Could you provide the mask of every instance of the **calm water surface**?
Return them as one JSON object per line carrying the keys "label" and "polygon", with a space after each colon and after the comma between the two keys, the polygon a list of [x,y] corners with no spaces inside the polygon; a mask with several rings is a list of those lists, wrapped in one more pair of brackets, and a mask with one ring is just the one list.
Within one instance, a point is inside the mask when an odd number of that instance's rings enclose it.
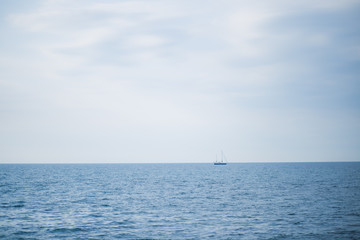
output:
{"label": "calm water surface", "polygon": [[253,164],[230,164],[226,166],[214,166],[210,164],[125,164],[73,165],[0,165],[0,239],[360,239],[360,163],[255,163]]}

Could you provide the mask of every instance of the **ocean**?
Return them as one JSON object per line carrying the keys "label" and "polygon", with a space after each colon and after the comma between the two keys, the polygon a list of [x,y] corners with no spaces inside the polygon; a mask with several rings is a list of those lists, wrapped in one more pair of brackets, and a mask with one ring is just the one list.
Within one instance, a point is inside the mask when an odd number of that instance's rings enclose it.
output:
{"label": "ocean", "polygon": [[209,164],[0,164],[0,239],[328,239],[360,239],[360,162],[354,163],[231,163],[225,166],[216,166]]}

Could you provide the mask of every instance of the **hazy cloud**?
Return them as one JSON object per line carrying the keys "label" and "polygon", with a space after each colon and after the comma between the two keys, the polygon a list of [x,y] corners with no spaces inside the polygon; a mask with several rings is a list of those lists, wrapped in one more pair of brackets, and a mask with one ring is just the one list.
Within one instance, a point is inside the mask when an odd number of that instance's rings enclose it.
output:
{"label": "hazy cloud", "polygon": [[359,123],[360,31],[358,26],[360,7],[359,1],[213,1],[83,1],[57,0],[18,4],[8,1],[1,13],[1,29],[4,34],[0,46],[0,162],[211,162],[217,150],[224,148],[230,161],[334,161],[359,160]]}

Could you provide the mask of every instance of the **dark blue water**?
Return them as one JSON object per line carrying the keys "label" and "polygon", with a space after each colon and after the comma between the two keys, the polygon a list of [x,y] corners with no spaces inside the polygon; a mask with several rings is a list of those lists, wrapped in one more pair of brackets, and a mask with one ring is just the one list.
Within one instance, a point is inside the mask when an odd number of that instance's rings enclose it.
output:
{"label": "dark blue water", "polygon": [[210,164],[129,164],[99,165],[0,165],[0,239],[360,239],[360,163],[268,163],[266,164],[230,164],[226,166],[214,166]]}

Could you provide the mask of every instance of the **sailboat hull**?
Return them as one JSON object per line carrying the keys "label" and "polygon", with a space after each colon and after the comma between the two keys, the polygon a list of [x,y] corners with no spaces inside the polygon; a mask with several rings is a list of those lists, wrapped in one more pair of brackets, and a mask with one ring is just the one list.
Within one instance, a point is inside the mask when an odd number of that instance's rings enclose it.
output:
{"label": "sailboat hull", "polygon": [[223,162],[215,162],[214,165],[227,165],[227,163]]}

